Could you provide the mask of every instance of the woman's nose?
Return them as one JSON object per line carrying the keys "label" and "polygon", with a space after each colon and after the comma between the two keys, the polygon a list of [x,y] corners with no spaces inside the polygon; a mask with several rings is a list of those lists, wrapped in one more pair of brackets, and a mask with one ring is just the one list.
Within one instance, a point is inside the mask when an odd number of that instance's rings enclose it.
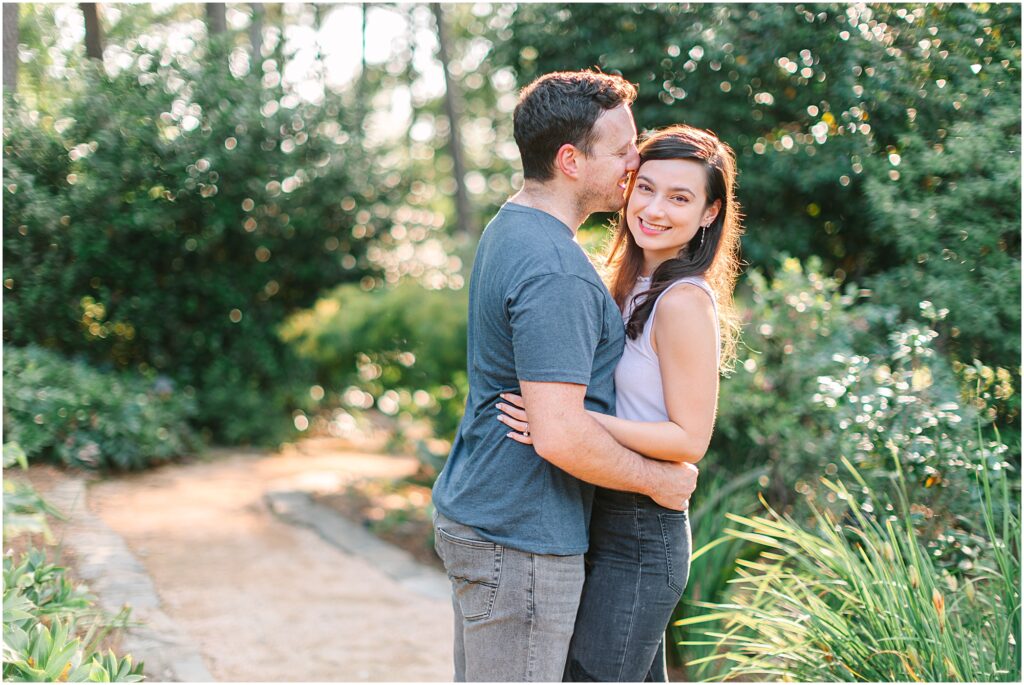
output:
{"label": "woman's nose", "polygon": [[657,196],[651,199],[646,208],[646,214],[652,218],[665,216],[662,202]]}

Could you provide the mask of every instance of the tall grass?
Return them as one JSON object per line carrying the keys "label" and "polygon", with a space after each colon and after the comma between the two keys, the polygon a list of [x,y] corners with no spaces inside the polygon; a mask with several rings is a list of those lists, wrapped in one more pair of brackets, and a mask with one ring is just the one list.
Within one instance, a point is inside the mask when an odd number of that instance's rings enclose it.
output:
{"label": "tall grass", "polygon": [[[915,527],[898,449],[890,445],[895,472],[891,493],[875,493],[848,460],[843,461],[857,487],[852,491],[843,481],[822,481],[845,506],[836,514],[813,507],[813,525],[806,527],[768,507],[763,516],[727,515],[738,526],[727,530],[727,537],[763,546],[758,559],[740,560],[729,603],[700,602],[706,613],[676,622],[683,629],[705,625],[706,640],[683,644],[714,644],[715,653],[688,662],[690,667],[717,661],[729,665],[711,679],[774,679],[810,681],[1020,681],[1021,669],[1020,535],[1019,494],[1015,494],[1005,464],[991,469],[987,462],[992,455],[980,447],[975,472],[980,488],[976,522],[988,540],[987,549],[970,571],[959,578],[937,568]],[[879,518],[864,511],[885,512],[885,494],[895,506],[895,514]]]}
{"label": "tall grass", "polygon": [[[764,467],[735,476],[717,472],[695,492],[692,502],[691,517],[694,550],[691,556],[689,579],[683,596],[673,616],[674,621],[701,613],[701,604],[725,602],[732,587],[729,582],[734,576],[737,558],[755,558],[761,547],[745,540],[723,535],[729,524],[727,517],[729,510],[751,515],[758,507],[756,492],[759,480],[767,477],[768,467]],[[721,670],[719,662],[702,660],[716,650],[714,642],[701,643],[703,625],[686,625],[673,623],[669,626],[667,643],[674,651],[677,661],[682,664],[697,662],[696,666],[686,668],[687,680],[714,675]]]}

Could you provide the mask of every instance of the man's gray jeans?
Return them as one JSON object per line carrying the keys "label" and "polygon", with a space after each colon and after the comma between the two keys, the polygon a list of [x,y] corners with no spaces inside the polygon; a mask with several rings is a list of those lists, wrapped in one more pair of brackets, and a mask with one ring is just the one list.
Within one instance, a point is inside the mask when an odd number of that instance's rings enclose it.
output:
{"label": "man's gray jeans", "polygon": [[454,678],[456,682],[480,681],[561,682],[585,576],[583,555],[559,556],[534,554],[508,548],[483,539],[472,529],[450,520],[437,512],[435,516],[435,549],[444,563],[452,585],[454,617]]}

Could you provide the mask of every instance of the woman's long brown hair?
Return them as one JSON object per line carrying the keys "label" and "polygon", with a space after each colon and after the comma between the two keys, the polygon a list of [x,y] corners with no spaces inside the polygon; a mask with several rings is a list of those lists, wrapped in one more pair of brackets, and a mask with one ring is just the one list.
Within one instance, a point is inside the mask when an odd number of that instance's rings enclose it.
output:
{"label": "woman's long brown hair", "polygon": [[[740,268],[739,245],[742,232],[740,208],[735,199],[736,169],[734,152],[711,132],[684,125],[676,125],[653,132],[642,141],[639,147],[641,163],[651,160],[692,160],[701,163],[706,173],[706,194],[708,207],[719,199],[721,207],[715,220],[675,256],[659,265],[652,275],[650,287],[635,297],[636,305],[626,327],[628,337],[634,339],[641,333],[659,295],[680,278],[702,275],[716,295],[722,344],[720,370],[730,369],[736,355],[736,346],[740,325],[733,301],[733,292]],[[621,310],[626,311],[629,298],[642,271],[644,261],[642,249],[636,243],[626,224],[626,208],[620,212],[610,246],[606,251],[605,273],[613,297]]]}

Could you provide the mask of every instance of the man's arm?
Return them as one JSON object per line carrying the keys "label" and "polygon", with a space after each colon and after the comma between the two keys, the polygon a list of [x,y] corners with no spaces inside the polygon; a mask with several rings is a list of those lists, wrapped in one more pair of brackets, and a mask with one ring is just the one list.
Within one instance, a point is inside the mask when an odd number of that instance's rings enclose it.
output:
{"label": "man's arm", "polygon": [[685,510],[696,485],[698,470],[693,464],[655,461],[647,458],[622,446],[583,409],[586,386],[568,383],[521,381],[521,387],[524,403],[530,419],[530,435],[536,452],[547,461],[577,478],[602,487],[645,494],[666,508]]}

